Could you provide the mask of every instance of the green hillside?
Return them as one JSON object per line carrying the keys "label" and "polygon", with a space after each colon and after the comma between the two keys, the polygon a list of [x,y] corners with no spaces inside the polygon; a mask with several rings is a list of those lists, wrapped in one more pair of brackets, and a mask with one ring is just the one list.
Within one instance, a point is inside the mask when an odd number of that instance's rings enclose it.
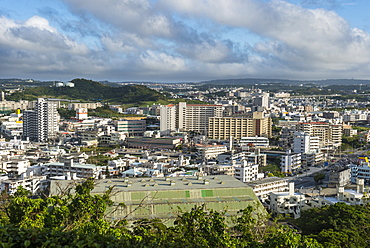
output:
{"label": "green hillside", "polygon": [[71,99],[75,99],[83,101],[103,101],[111,103],[122,104],[127,103],[147,101],[156,101],[167,98],[164,95],[156,91],[150,89],[144,86],[139,85],[112,87],[91,80],[81,79],[75,79],[71,81],[75,84],[75,87],[37,87],[27,88],[22,92],[17,92],[6,98],[13,101],[25,100],[34,100],[40,97],[49,98]]}

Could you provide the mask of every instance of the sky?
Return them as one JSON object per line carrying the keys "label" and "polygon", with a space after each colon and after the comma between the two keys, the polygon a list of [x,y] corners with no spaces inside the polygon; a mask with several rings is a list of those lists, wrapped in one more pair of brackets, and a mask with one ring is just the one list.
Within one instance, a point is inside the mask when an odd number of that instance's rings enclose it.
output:
{"label": "sky", "polygon": [[300,80],[309,80],[343,78],[370,79],[370,0],[93,0],[0,0],[0,78],[23,78],[27,79],[67,81],[78,78],[113,81],[196,82],[215,79],[255,78],[268,78]]}

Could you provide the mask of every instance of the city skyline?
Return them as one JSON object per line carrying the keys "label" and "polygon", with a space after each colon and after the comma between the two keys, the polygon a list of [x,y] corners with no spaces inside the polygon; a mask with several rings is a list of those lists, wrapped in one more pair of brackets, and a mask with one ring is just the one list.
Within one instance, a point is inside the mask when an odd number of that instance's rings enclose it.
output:
{"label": "city skyline", "polygon": [[246,78],[257,77],[262,78],[309,79],[347,78],[370,79],[370,19],[367,11],[370,6],[370,2],[363,0],[329,0],[325,1],[307,0],[243,0],[216,1],[134,0],[114,1],[61,0],[53,1],[39,0],[30,2],[25,0],[15,1],[5,0],[0,3],[0,74],[6,78],[31,78],[39,80],[61,80],[66,81],[76,78],[90,78],[96,80],[123,81],[156,81],[160,82],[199,81],[226,78]]}

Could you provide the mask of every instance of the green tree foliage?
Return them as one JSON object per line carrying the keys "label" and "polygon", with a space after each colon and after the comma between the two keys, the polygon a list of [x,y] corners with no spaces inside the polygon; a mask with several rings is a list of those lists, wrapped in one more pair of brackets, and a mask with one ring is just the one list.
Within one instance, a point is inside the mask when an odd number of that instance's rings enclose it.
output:
{"label": "green tree foliage", "polygon": [[58,112],[61,117],[65,119],[69,119],[76,116],[76,110],[71,110],[64,108],[58,108]]}
{"label": "green tree foliage", "polygon": [[369,206],[352,205],[348,205],[344,203],[336,203],[338,204],[323,207],[321,208],[315,208],[302,212],[301,217],[295,223],[302,229],[302,234],[307,235],[318,240],[322,244],[326,247],[370,247],[368,242],[370,233],[369,224],[370,226],[370,211]]}
{"label": "green tree foliage", "polygon": [[321,173],[316,173],[316,175],[315,173],[313,177],[314,179],[314,180],[316,183],[317,184],[323,180],[325,179],[325,174]]}
{"label": "green tree foliage", "polygon": [[342,150],[357,148],[359,148],[367,144],[366,143],[365,141],[360,141],[360,136],[358,135],[356,135],[351,137],[343,136],[342,139],[342,147],[341,145]]}
{"label": "green tree foliage", "polygon": [[1,202],[5,215],[1,216],[0,229],[0,240],[2,247],[258,247],[306,247],[319,248],[323,247],[315,239],[306,237],[296,233],[292,230],[269,221],[266,215],[262,214],[253,207],[249,207],[240,211],[238,216],[234,218],[227,218],[227,212],[207,209],[205,205],[195,206],[188,212],[180,211],[174,222],[174,226],[167,226],[160,220],[139,220],[130,225],[124,220],[110,221],[105,218],[106,211],[114,203],[109,199],[113,189],[109,189],[103,194],[90,194],[94,187],[94,181],[90,179],[76,185],[75,189],[69,189],[64,195],[34,199],[29,197],[29,193],[22,188],[13,196],[4,195]]}
{"label": "green tree foliage", "polygon": [[155,101],[166,98],[165,96],[158,92],[141,85],[135,85],[115,87],[111,87],[94,81],[83,79],[75,79],[71,81],[75,84],[75,87],[37,87],[27,88],[22,92],[17,92],[8,97],[8,100],[13,100],[17,101],[22,99],[25,100],[34,100],[39,97],[56,98],[78,99],[85,101],[108,101],[114,103],[128,103],[144,101]]}

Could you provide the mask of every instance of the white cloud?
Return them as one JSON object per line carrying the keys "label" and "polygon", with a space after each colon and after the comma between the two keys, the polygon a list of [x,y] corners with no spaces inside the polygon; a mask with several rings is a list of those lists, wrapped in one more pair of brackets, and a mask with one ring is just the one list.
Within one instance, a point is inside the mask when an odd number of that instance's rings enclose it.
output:
{"label": "white cloud", "polygon": [[185,61],[183,59],[168,55],[169,54],[154,52],[156,51],[147,51],[147,52],[141,55],[140,58],[143,68],[141,69],[148,69],[151,73],[156,74],[161,74],[171,72],[185,71],[186,69]]}
{"label": "white cloud", "polygon": [[60,51],[67,52],[74,54],[86,54],[88,50],[86,46],[78,44],[69,39],[65,36],[63,34],[57,33],[55,28],[49,26],[48,21],[41,17],[35,16],[22,23],[18,23],[4,17],[0,17],[0,45],[7,46],[11,49],[21,49],[22,51],[39,52],[56,52]]}
{"label": "white cloud", "polygon": [[[251,0],[206,0],[202,1],[192,0],[183,1],[169,0],[163,0],[159,3],[180,13],[187,18],[209,18],[221,25],[242,28],[249,30],[267,40],[262,49],[260,42],[255,45],[255,52],[263,57],[264,63],[273,62],[288,66],[296,67],[296,63],[304,63],[303,67],[315,73],[314,69],[323,69],[334,72],[351,70],[358,66],[370,63],[370,46],[369,35],[360,29],[352,29],[346,21],[334,12],[321,9],[310,10],[279,0],[274,0],[266,3],[261,1]],[[306,75],[310,75],[308,71],[305,71]]]}
{"label": "white cloud", "polygon": [[[370,35],[359,28],[352,28],[349,23],[335,12],[322,9],[309,9],[281,0],[188,0],[184,1],[172,0],[95,0],[65,0],[73,14],[57,17],[58,12],[48,8],[24,22],[0,17],[0,53],[2,57],[0,73],[25,67],[27,72],[61,75],[74,75],[78,77],[95,76],[101,78],[129,79],[142,78],[149,80],[190,80],[233,77],[260,77],[311,78],[341,76],[345,77],[349,73],[369,77],[368,68],[370,64]],[[311,0],[305,4],[319,4]],[[247,33],[252,33],[254,38],[250,39]],[[344,3],[344,1],[334,1],[330,3]]]}

